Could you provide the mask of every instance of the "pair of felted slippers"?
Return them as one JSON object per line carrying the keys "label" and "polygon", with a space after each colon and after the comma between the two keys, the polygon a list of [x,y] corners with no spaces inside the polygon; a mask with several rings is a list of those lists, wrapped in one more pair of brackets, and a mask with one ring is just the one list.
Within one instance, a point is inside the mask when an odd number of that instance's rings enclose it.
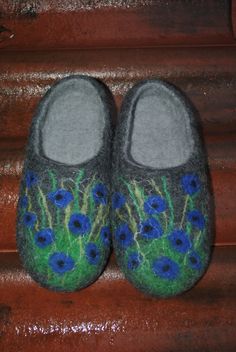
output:
{"label": "pair of felted slippers", "polygon": [[158,80],[143,81],[131,89],[124,100],[112,148],[112,119],[115,114],[115,108],[112,96],[106,86],[93,78],[82,76],[73,76],[62,80],[51,88],[40,102],[32,123],[25,161],[18,205],[17,234],[17,244],[24,266],[33,279],[45,287],[59,291],[74,291],[87,286],[97,279],[107,263],[112,243],[115,251],[118,264],[128,280],[135,286],[146,293],[156,296],[164,297],[176,295],[192,287],[205,271],[209,261],[211,244],[210,233],[211,223],[208,179],[205,157],[194,113],[186,99],[173,86]]}

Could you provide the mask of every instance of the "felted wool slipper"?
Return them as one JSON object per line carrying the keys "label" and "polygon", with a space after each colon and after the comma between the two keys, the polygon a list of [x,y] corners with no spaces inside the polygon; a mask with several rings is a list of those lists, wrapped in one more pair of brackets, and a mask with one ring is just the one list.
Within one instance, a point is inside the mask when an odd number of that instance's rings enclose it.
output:
{"label": "felted wool slipper", "polygon": [[26,269],[35,281],[48,288],[60,291],[72,291],[85,287],[98,278],[104,268],[110,252],[109,194],[110,184],[111,119],[115,111],[112,96],[106,87],[95,79],[84,76],[72,76],[62,80],[51,88],[46,94],[40,103],[32,122],[22,177],[18,207],[17,232],[17,243],[21,258]]}
{"label": "felted wool slipper", "polygon": [[155,296],[166,297],[176,295],[192,287],[203,274],[207,267],[209,261],[211,245],[211,211],[208,175],[205,156],[194,111],[180,92],[170,85],[158,80],[148,80],[140,83],[131,89],[124,100],[120,115],[120,120],[116,133],[113,158],[113,193],[112,197],[113,219],[113,239],[117,260],[127,279],[135,286],[146,293]]}

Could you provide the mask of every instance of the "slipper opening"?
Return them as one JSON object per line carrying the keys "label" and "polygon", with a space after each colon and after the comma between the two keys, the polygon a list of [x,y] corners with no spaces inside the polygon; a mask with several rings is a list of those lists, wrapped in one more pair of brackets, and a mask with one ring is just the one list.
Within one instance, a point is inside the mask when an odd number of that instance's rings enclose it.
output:
{"label": "slipper opening", "polygon": [[171,168],[179,166],[187,162],[192,153],[194,145],[190,123],[189,113],[183,101],[171,89],[159,83],[155,84],[152,83],[140,92],[136,101],[136,104],[133,110],[133,124],[130,137],[130,153],[132,158],[136,163],[146,167],[161,169],[162,168]]}
{"label": "slipper opening", "polygon": [[74,78],[57,85],[51,93],[43,123],[41,127],[41,132],[42,149],[44,154],[48,159],[68,165],[77,165],[88,161],[95,157],[99,152],[103,142],[103,133],[105,128],[104,107],[101,99],[97,90],[89,80],[79,78]]}

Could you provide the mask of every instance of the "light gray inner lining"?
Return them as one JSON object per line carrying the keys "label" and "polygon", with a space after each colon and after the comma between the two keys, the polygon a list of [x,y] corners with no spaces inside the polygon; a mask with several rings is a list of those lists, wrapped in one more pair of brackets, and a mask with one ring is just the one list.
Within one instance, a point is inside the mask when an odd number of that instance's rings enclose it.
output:
{"label": "light gray inner lining", "polygon": [[193,142],[189,118],[186,108],[179,98],[173,94],[168,88],[161,86],[147,89],[139,96],[134,114],[135,114],[130,149],[131,155],[135,162],[139,164],[154,168],[169,168],[181,165],[188,160],[193,150]]}
{"label": "light gray inner lining", "polygon": [[103,104],[96,90],[89,81],[81,79],[76,79],[71,81],[67,81],[56,87],[50,98],[44,122],[41,133],[42,139],[42,146],[45,156],[55,161],[70,165],[76,165],[88,161],[97,155],[102,145],[103,139],[103,133],[105,125]]}

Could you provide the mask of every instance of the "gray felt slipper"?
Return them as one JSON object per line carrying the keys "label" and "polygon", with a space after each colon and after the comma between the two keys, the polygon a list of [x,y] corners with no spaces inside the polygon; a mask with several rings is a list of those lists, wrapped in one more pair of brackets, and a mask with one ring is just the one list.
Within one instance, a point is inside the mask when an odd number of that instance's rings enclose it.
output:
{"label": "gray felt slipper", "polygon": [[111,121],[114,110],[113,98],[107,88],[97,80],[84,76],[73,76],[62,80],[51,88],[40,102],[32,123],[25,161],[18,205],[17,234],[17,244],[25,268],[38,283],[45,287],[60,291],[71,291],[85,287],[98,278],[104,268],[110,252],[109,194],[110,180]]}
{"label": "gray felt slipper", "polygon": [[124,100],[115,140],[113,160],[113,194],[112,198],[113,218],[113,239],[117,260],[127,279],[142,291],[155,296],[166,297],[175,295],[189,289],[196,283],[206,270],[209,260],[211,248],[211,207],[206,159],[203,148],[195,115],[193,109],[180,92],[172,86],[159,80],[148,80],[140,83],[130,90]]}

